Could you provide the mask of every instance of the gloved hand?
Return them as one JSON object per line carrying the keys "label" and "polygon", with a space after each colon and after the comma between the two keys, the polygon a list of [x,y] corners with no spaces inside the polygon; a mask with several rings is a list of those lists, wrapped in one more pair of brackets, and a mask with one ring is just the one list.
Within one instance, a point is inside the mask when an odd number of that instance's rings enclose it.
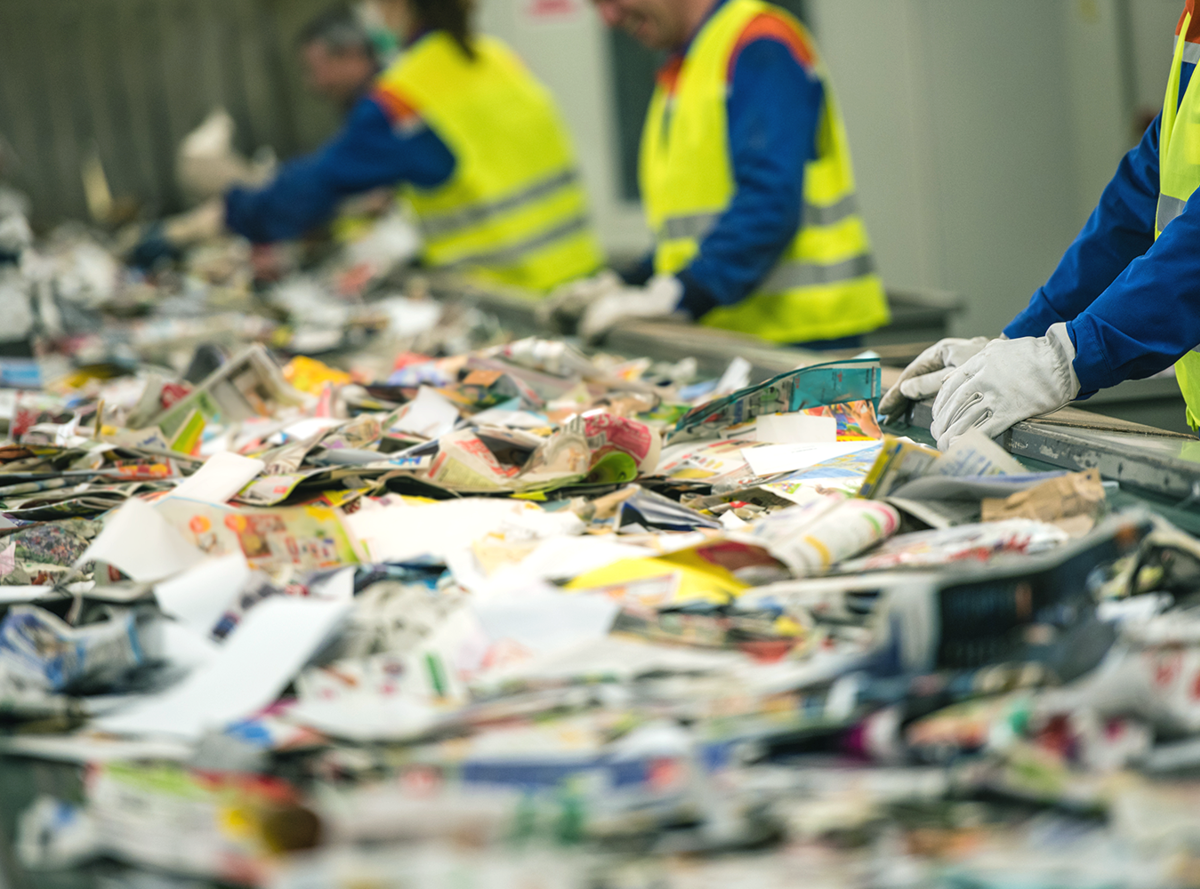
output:
{"label": "gloved hand", "polygon": [[625,287],[603,296],[589,305],[579,325],[579,334],[586,342],[594,342],[620,321],[635,318],[667,318],[675,313],[684,290],[679,279],[671,275],[656,275],[643,287]]}
{"label": "gloved hand", "polygon": [[535,313],[539,325],[561,333],[573,333],[581,317],[592,303],[608,294],[617,292],[625,286],[621,278],[612,270],[605,270],[594,276],[577,280],[559,287],[537,305]]}
{"label": "gloved hand", "polygon": [[155,268],[160,262],[179,260],[185,249],[197,243],[219,236],[224,230],[224,201],[219,198],[214,198],[188,212],[143,226],[134,227],[122,233],[118,238],[119,252],[126,255],[127,261],[136,267],[148,270]]}
{"label": "gloved hand", "polygon": [[880,403],[879,412],[890,420],[898,419],[907,409],[910,404],[936,395],[945,379],[958,367],[980,352],[990,341],[985,337],[976,337],[971,339],[945,338],[924,351],[906,367],[897,383],[886,393]]}
{"label": "gloved hand", "polygon": [[225,204],[221,198],[213,198],[187,212],[170,218],[164,221],[164,235],[169,241],[178,246],[187,246],[198,242],[215,238],[224,232]]}
{"label": "gloved hand", "polygon": [[976,428],[992,439],[1020,421],[1056,410],[1072,401],[1079,394],[1080,384],[1072,366],[1076,352],[1063,322],[1051,326],[1044,337],[994,341],[952,373],[945,381],[934,403],[931,431],[943,451],[969,429]]}

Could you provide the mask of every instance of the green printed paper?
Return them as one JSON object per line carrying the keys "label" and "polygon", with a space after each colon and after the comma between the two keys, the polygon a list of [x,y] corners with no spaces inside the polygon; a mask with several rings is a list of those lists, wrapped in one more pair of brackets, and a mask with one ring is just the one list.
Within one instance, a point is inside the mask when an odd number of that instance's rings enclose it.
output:
{"label": "green printed paper", "polygon": [[763,383],[743,389],[693,409],[680,420],[671,436],[671,443],[693,439],[715,438],[722,429],[748,422],[758,416],[776,413],[790,413],[814,407],[866,400],[877,401],[881,394],[881,365],[876,359],[853,359],[815,365],[779,375]]}

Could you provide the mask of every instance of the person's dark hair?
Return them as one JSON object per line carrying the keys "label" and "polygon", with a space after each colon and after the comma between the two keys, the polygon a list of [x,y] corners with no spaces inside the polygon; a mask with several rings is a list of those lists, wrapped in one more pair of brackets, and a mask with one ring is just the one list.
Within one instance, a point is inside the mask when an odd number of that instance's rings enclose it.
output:
{"label": "person's dark hair", "polygon": [[355,15],[352,9],[346,4],[337,4],[327,9],[308,22],[300,31],[296,41],[299,46],[304,47],[320,41],[331,53],[340,54],[351,51],[361,52],[378,65],[379,60],[376,47],[367,30]]}
{"label": "person's dark hair", "polygon": [[409,0],[412,11],[424,29],[445,31],[453,38],[467,57],[473,61],[476,55],[472,42],[474,37],[471,21],[473,10],[473,0]]}

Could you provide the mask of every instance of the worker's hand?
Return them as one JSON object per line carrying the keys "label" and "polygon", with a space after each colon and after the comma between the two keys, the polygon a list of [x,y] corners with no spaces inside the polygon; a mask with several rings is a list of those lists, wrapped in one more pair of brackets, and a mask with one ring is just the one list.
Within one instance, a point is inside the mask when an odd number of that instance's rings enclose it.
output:
{"label": "worker's hand", "polygon": [[220,235],[224,230],[224,201],[219,198],[215,198],[187,212],[146,225],[131,226],[117,237],[117,248],[130,264],[141,269],[152,270],[161,263],[178,261],[187,248]]}
{"label": "worker's hand", "polygon": [[899,380],[885,395],[880,403],[880,413],[890,420],[895,420],[902,416],[911,403],[929,398],[937,394],[945,379],[957,368],[984,349],[989,341],[987,337],[976,337],[971,339],[946,338],[925,350],[904,370]]}
{"label": "worker's hand", "polygon": [[621,278],[612,270],[605,270],[592,277],[585,278],[560,286],[537,305],[535,312],[538,324],[560,333],[574,333],[580,319],[591,304],[606,295],[617,292],[625,286]]}
{"label": "worker's hand", "polygon": [[673,315],[677,310],[683,291],[683,286],[679,279],[670,275],[657,275],[643,287],[624,287],[591,303],[579,324],[579,336],[588,342],[594,342],[619,322],[629,319],[665,318]]}
{"label": "worker's hand", "polygon": [[190,211],[165,220],[163,226],[163,234],[170,243],[180,248],[217,237],[224,232],[225,204],[221,198],[213,198]]}
{"label": "worker's hand", "polygon": [[1044,337],[993,341],[948,376],[934,403],[931,433],[944,451],[960,436],[973,427],[991,438],[998,436],[1019,421],[1056,410],[1070,403],[1080,392],[1080,384],[1073,368],[1075,349],[1063,322],[1051,326]]}

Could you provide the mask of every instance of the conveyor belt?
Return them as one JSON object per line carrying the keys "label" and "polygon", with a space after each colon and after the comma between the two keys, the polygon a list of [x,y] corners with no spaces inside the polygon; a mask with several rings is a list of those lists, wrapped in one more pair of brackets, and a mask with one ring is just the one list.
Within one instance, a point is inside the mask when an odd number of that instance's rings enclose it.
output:
{"label": "conveyor belt", "polygon": [[[1151,495],[1156,507],[1182,504],[1187,513],[1200,517],[1200,442],[1195,437],[1070,408],[1049,416],[1019,423],[999,440],[1014,455],[1040,464],[1073,470],[1097,467],[1104,477]],[[752,365],[752,380],[758,381],[802,365],[828,360],[829,356],[778,347],[754,337],[705,328],[658,322],[631,322],[620,325],[606,338],[605,348],[619,353],[672,361],[694,356],[702,373],[718,375],[734,357],[743,357]],[[466,299],[491,312],[516,331],[535,333],[534,301],[519,292],[481,288],[458,279],[438,277],[430,283],[435,297]],[[929,404],[920,404],[911,412],[911,426],[928,429],[931,419]],[[887,351],[904,359],[913,348],[889,347]],[[885,368],[885,387],[900,373],[899,368]]]}

